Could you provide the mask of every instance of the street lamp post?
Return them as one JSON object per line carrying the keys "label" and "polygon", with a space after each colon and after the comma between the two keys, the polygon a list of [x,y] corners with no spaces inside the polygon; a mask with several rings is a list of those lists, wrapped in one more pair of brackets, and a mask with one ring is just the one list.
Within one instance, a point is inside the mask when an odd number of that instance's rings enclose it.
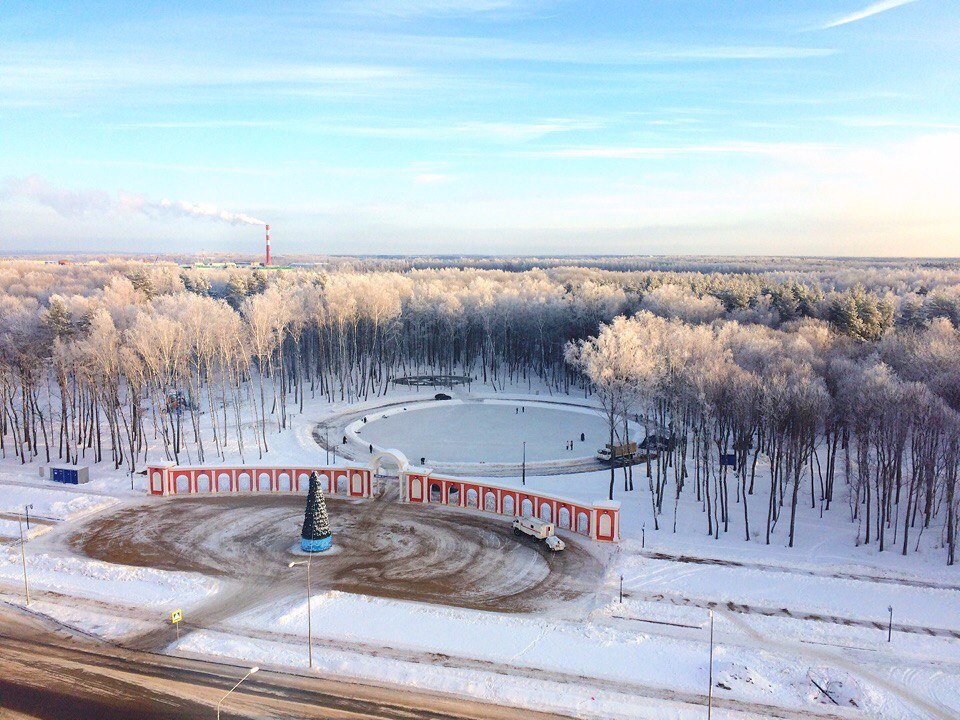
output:
{"label": "street lamp post", "polygon": [[288,567],[292,568],[296,566],[305,564],[307,567],[307,611],[308,633],[308,660],[309,666],[312,670],[313,665],[312,644],[312,612],[311,601],[312,597],[311,586],[311,565],[312,555],[311,553],[306,561],[293,561],[288,563]]}
{"label": "street lamp post", "polygon": [[329,433],[329,429],[326,429],[325,434],[325,440],[326,460],[326,464],[329,465],[330,463],[330,456]]}
{"label": "street lamp post", "polygon": [[525,449],[526,443],[527,442],[523,441],[523,448],[522,471],[522,485],[526,486],[525,485]]}
{"label": "street lamp post", "polygon": [[893,610],[892,605],[888,607],[889,616],[888,631],[888,642],[892,642],[892,628]]}
{"label": "street lamp post", "polygon": [[18,513],[21,553],[23,572],[24,586],[26,605],[30,606],[30,599],[27,575],[27,566],[25,558],[25,539],[23,531],[23,516]]}
{"label": "street lamp post", "polygon": [[220,713],[222,704],[231,693],[251,675],[258,672],[260,667],[255,666],[250,668],[244,677],[233,686],[220,700],[217,705],[217,719],[220,720]]}
{"label": "street lamp post", "polygon": [[34,508],[32,504],[28,504],[24,506],[25,510],[26,522],[26,528],[28,532],[30,528],[29,510]]}
{"label": "street lamp post", "polygon": [[710,640],[709,663],[709,679],[708,702],[708,720],[711,720],[712,714],[712,705],[713,685],[712,681],[713,673],[714,630],[714,614],[712,608],[709,612],[710,626]]}

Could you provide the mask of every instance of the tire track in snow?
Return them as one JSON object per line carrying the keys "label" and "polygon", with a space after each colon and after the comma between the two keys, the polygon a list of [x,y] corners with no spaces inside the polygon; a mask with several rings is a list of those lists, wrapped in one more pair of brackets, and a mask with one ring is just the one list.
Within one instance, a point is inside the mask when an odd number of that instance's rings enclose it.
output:
{"label": "tire track in snow", "polygon": [[797,655],[816,659],[820,662],[826,662],[844,670],[852,675],[887,691],[906,704],[920,709],[935,720],[957,720],[956,712],[936,701],[921,696],[902,684],[866,668],[863,662],[846,658],[843,654],[813,647],[806,644],[784,640],[760,633],[744,619],[733,612],[718,608],[718,614],[752,638],[757,644],[765,649],[774,648],[781,650],[786,656]]}

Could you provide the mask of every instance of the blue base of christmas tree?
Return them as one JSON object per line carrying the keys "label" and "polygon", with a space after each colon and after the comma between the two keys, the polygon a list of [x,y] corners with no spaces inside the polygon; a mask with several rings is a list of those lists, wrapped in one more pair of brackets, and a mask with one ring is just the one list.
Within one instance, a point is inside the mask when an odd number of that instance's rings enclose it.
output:
{"label": "blue base of christmas tree", "polygon": [[312,539],[301,538],[301,550],[304,552],[311,553],[322,552],[331,548],[332,544],[332,536],[328,536],[324,538]]}

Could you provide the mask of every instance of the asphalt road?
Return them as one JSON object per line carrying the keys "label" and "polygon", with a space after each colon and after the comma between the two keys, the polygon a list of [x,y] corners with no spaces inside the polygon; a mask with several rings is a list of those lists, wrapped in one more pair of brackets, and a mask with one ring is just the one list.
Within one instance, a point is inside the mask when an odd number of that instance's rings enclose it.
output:
{"label": "asphalt road", "polygon": [[[38,719],[43,720],[117,720],[131,718],[142,720],[187,720],[216,717],[216,704],[245,672],[245,668],[121,648],[65,633],[51,625],[8,606],[0,606],[0,720]],[[262,671],[248,679],[223,705],[223,720],[263,718],[308,720],[327,718],[499,720],[521,716],[533,720],[552,720],[563,716],[504,708],[437,695],[281,673]]]}

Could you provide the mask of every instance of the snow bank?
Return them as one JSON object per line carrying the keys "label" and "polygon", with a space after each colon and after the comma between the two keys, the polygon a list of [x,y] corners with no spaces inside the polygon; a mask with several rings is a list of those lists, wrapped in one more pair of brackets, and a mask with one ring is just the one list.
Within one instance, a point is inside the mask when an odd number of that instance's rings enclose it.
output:
{"label": "snow bank", "polygon": [[[446,693],[494,704],[535,710],[568,713],[581,718],[616,718],[624,720],[693,720],[704,717],[703,707],[685,705],[665,699],[653,698],[613,691],[600,682],[592,683],[587,679],[581,684],[551,681],[543,678],[514,676],[500,672],[449,667],[421,662],[410,662],[345,651],[314,647],[314,670],[324,676],[357,678],[379,684],[385,683],[421,690]],[[294,645],[270,640],[243,638],[219,632],[199,631],[191,634],[175,645],[176,651],[235,659],[262,666],[307,668],[306,650],[303,644]],[[714,716],[718,720],[742,719],[751,716],[715,709]]]}
{"label": "snow bank", "polygon": [[[17,520],[13,520],[0,518],[0,542],[15,540],[19,543],[21,524]],[[24,538],[28,540],[40,536],[52,528],[48,525],[43,525],[31,522],[29,530],[24,522],[23,527],[23,532]]]}
{"label": "snow bank", "polygon": [[35,614],[46,616],[66,627],[107,640],[116,640],[133,635],[146,633],[156,627],[156,623],[108,614],[101,609],[93,610],[83,608],[76,605],[65,605],[60,603],[32,600],[29,611]]}
{"label": "snow bank", "polygon": [[[704,630],[697,639],[674,639],[591,622],[569,622],[553,618],[520,616],[449,608],[328,591],[312,600],[314,642],[321,646],[325,641],[339,651],[345,648],[384,648],[392,663],[400,659],[446,657],[477,670],[545,678],[564,676],[571,682],[618,691],[641,686],[697,695],[705,691],[708,678],[708,636]],[[761,684],[755,675],[739,680],[731,676],[731,696],[799,708],[807,705],[805,668],[757,649],[717,648],[717,660],[745,664],[766,678]],[[263,635],[262,628],[289,635],[307,636],[306,603],[297,601],[290,604],[258,608],[230,621],[240,631]],[[218,653],[249,659],[265,657],[264,663],[301,665],[304,661],[302,647],[288,653],[289,646],[268,639],[273,650],[263,656],[265,647],[259,639],[233,640],[230,651],[213,648]],[[431,689],[436,667],[411,667],[392,681]],[[333,666],[329,670],[362,677],[373,670],[353,664]],[[197,645],[189,648],[197,652],[212,645]],[[383,677],[380,671],[369,676]]]}
{"label": "snow bank", "polygon": [[[189,606],[215,593],[220,588],[217,580],[196,574],[118,565],[71,556],[60,557],[50,554],[32,555],[27,551],[27,574],[31,590],[42,590],[70,596],[96,600],[132,607],[165,607],[175,604]],[[18,586],[22,583],[23,573],[19,549],[0,553],[0,582]]]}
{"label": "snow bank", "polygon": [[76,491],[2,484],[0,488],[0,513],[23,513],[25,505],[32,504],[31,516],[58,521],[66,521],[73,520],[119,502],[115,497]]}

